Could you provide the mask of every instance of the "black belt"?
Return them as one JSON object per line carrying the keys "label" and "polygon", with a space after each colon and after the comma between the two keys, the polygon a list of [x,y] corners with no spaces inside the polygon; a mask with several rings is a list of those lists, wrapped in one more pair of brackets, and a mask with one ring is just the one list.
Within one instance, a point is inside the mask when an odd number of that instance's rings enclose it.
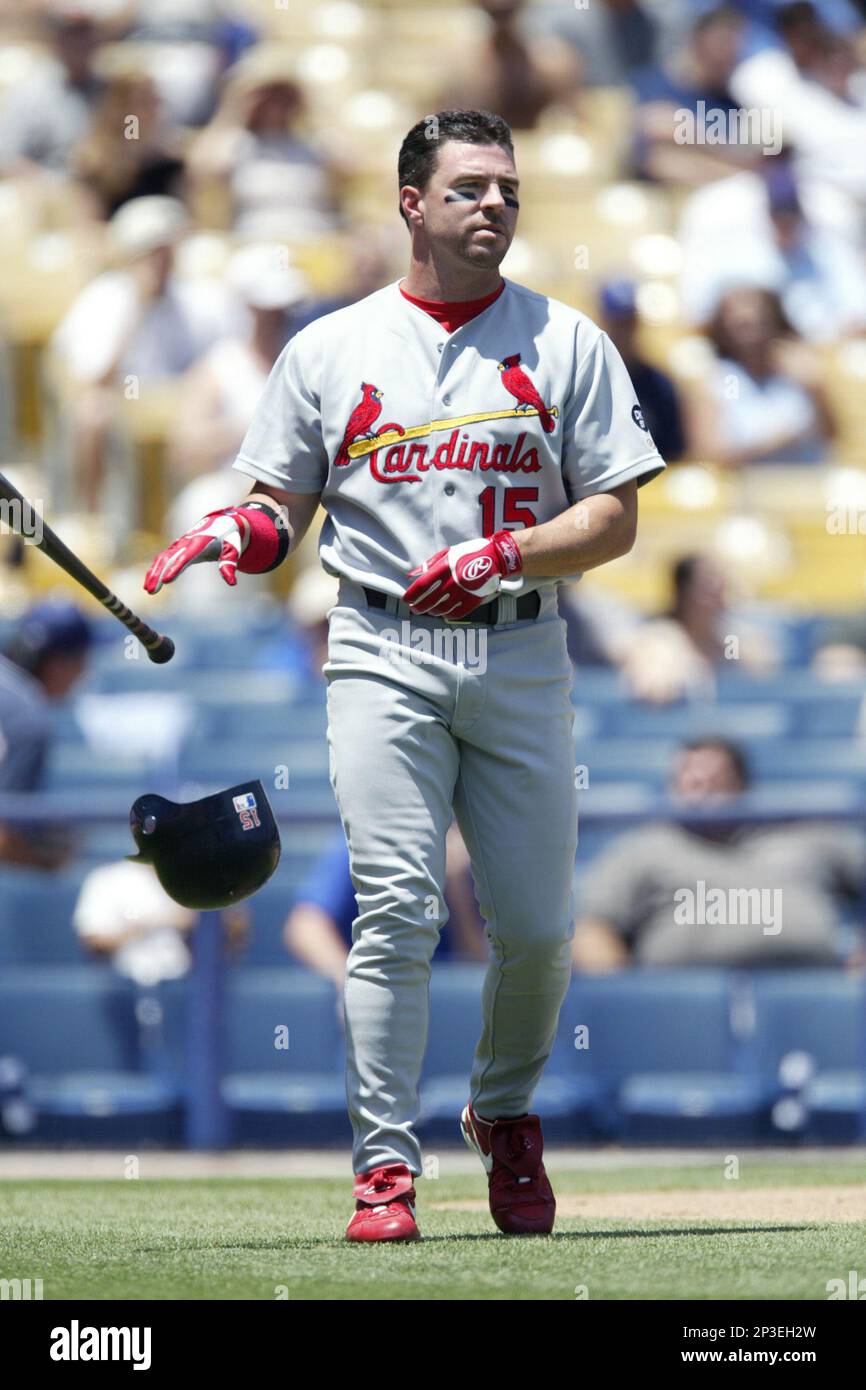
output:
{"label": "black belt", "polygon": [[[498,622],[499,599],[495,598],[473,610],[467,618],[458,620],[441,619],[450,623],[492,625]],[[541,600],[538,592],[534,591],[516,598],[514,618],[509,620],[537,619],[541,606]],[[387,607],[388,599],[394,597],[376,589],[364,587],[364,592],[368,603],[371,607],[383,609]],[[419,617],[427,615],[418,614]]]}

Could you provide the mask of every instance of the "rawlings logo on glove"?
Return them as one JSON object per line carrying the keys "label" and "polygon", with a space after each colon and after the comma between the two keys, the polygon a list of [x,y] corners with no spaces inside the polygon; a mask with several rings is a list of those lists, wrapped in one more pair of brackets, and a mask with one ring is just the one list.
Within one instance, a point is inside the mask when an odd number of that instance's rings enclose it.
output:
{"label": "rawlings logo on glove", "polygon": [[403,599],[416,613],[456,620],[463,619],[499,590],[503,579],[521,573],[522,561],[519,549],[510,532],[501,529],[491,537],[459,543],[439,551],[409,572],[410,576],[418,576],[404,592]]}

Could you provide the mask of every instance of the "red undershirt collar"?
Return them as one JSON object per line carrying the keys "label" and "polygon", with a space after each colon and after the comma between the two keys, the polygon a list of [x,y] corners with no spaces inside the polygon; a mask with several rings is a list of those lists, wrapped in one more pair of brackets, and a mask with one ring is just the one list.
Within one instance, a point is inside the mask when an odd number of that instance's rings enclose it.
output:
{"label": "red undershirt collar", "polygon": [[408,301],[428,314],[450,334],[478,315],[498,298],[505,289],[505,281],[503,280],[494,292],[482,298],[466,301],[447,301],[429,300],[413,296],[400,287],[400,292]]}

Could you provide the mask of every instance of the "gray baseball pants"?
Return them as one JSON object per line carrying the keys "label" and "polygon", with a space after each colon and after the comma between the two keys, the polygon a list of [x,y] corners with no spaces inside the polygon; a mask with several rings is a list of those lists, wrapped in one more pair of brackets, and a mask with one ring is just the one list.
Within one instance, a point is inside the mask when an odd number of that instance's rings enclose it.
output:
{"label": "gray baseball pants", "polygon": [[543,591],[539,617],[487,627],[419,617],[394,597],[386,610],[371,607],[361,586],[344,578],[329,619],[328,704],[330,774],[349,848],[351,873],[358,904],[346,974],[347,1098],[354,1136],[353,1171],[402,1161],[417,1175],[422,1171],[420,1144],[412,1129],[419,1111],[418,1085],[427,1038],[430,961],[447,914],[443,896],[446,833],[455,815],[468,850],[491,955],[483,990],[481,1029],[467,1094],[478,1114],[505,1119],[526,1112],[552,1046],[571,971],[570,943],[574,928],[573,876],[577,834],[571,667],[554,588]]}

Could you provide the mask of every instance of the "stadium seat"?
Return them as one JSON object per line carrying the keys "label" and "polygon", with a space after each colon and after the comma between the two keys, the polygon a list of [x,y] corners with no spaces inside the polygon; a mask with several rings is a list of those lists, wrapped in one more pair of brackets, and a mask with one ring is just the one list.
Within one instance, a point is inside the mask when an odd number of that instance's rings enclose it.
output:
{"label": "stadium seat", "polygon": [[276,778],[280,773],[289,780],[282,793],[304,790],[323,794],[330,790],[328,746],[324,738],[308,741],[286,735],[263,739],[249,737],[243,741],[194,744],[182,751],[180,759],[180,774],[182,778],[209,784],[216,781],[223,785],[233,785],[254,778],[260,778],[267,789],[274,787]]}
{"label": "stadium seat", "polygon": [[0,978],[0,1053],[18,1058],[27,1072],[25,1095],[36,1108],[36,1126],[26,1138],[38,1142],[76,1141],[101,1143],[176,1142],[180,1136],[181,1096],[179,1085],[168,1077],[145,1070],[134,987],[104,966],[9,967]]}
{"label": "stadium seat", "polygon": [[866,788],[866,746],[850,739],[829,737],[821,739],[773,740],[757,740],[750,742],[747,750],[754,775],[759,779],[775,780],[832,778]]}
{"label": "stadium seat", "polygon": [[244,967],[287,966],[291,961],[282,940],[282,929],[288,914],[296,898],[299,886],[310,870],[311,862],[308,856],[288,856],[284,848],[278,872],[250,901],[251,930],[247,946],[239,960]]}
{"label": "stadium seat", "polygon": [[202,710],[204,717],[193,739],[193,746],[203,739],[227,741],[250,738],[253,731],[257,740],[291,740],[292,744],[325,739],[327,715],[323,697],[316,691],[316,699],[309,701],[289,701],[284,699],[258,702],[243,701],[217,705]]}
{"label": "stadium seat", "polygon": [[835,701],[842,697],[859,698],[866,696],[866,681],[853,681],[824,683],[808,670],[788,671],[758,678],[722,668],[716,676],[717,695],[720,702],[739,701],[778,702],[789,703]]}
{"label": "stadium seat", "polygon": [[99,755],[85,743],[78,744],[68,741],[57,744],[50,752],[46,771],[45,790],[108,788],[112,790],[132,790],[134,799],[143,783],[154,776],[154,761],[142,754],[119,755]]}
{"label": "stadium seat", "polygon": [[[765,789],[769,783],[825,783],[834,779],[837,784],[866,788],[866,746],[845,738],[790,739],[783,737],[756,737],[741,731],[737,741],[743,745],[753,776]],[[629,736],[576,740],[576,759],[589,767],[591,784],[638,780],[660,792],[666,786],[679,740],[673,733],[657,736],[646,733],[643,738]]]}
{"label": "stadium seat", "polygon": [[334,988],[322,978],[300,969],[235,971],[230,980],[227,998],[226,1069],[223,1091],[232,1121],[235,1143],[269,1144],[345,1142],[349,1133],[342,1057],[343,1043],[337,1018]]}
{"label": "stadium seat", "polygon": [[80,870],[68,873],[43,873],[36,870],[8,868],[0,869],[0,965],[54,964],[82,964],[85,955],[72,925],[72,916],[83,876]]}
{"label": "stadium seat", "polygon": [[688,738],[709,734],[735,739],[784,736],[790,731],[791,719],[789,707],[782,701],[756,703],[742,701],[730,705],[703,701],[688,701],[657,707],[634,701],[614,703],[600,711],[603,735],[607,737]]}
{"label": "stadium seat", "polygon": [[866,1076],[862,1067],[858,1070],[838,1070],[817,1077],[803,1089],[802,1101],[808,1121],[807,1135],[812,1141],[823,1143],[861,1143],[866,1135]]}
{"label": "stadium seat", "polygon": [[677,741],[669,736],[657,738],[597,738],[589,740],[576,739],[576,756],[578,763],[588,766],[591,788],[598,782],[640,782],[661,792],[667,781]]}
{"label": "stadium seat", "polygon": [[[802,1087],[787,1087],[803,1108],[797,1137],[816,1142],[856,1142],[862,1135],[866,1086],[866,983],[863,978],[838,971],[802,970],[754,977],[754,1066],[768,1082],[783,1090],[784,1072],[780,1081],[780,1065],[793,1055],[802,1072]],[[776,1124],[776,1137],[785,1137],[789,1131]],[[782,1109],[774,1114],[785,1123],[786,1110]]]}
{"label": "stadium seat", "polygon": [[614,1133],[624,1143],[710,1142],[733,1138],[754,1139],[764,1136],[773,1089],[760,1077],[745,1069],[736,1071],[737,1047],[732,1029],[730,980],[724,972],[684,969],[678,972],[637,970],[604,977],[579,977],[574,980],[561,1013],[560,1037],[585,1025],[587,1047],[573,1050],[572,1068],[585,1066],[616,1103],[607,1113]]}
{"label": "stadium seat", "polygon": [[860,690],[855,694],[843,694],[835,695],[829,692],[821,698],[807,698],[791,701],[789,705],[792,719],[792,732],[795,736],[809,739],[828,737],[836,738],[841,737],[853,738],[859,734],[859,727],[866,698],[866,692]]}
{"label": "stadium seat", "polygon": [[[432,970],[430,985],[430,1022],[427,1049],[422,1073],[420,1114],[417,1129],[424,1142],[449,1142],[459,1136],[459,1118],[469,1096],[469,1083],[473,1060],[481,1029],[481,995],[486,966],[443,962]],[[594,1078],[575,1074],[561,1067],[548,1066],[535,1093],[533,1105],[542,1116],[547,1137],[569,1142],[597,1137],[596,1109],[602,1098],[602,1089]]]}

